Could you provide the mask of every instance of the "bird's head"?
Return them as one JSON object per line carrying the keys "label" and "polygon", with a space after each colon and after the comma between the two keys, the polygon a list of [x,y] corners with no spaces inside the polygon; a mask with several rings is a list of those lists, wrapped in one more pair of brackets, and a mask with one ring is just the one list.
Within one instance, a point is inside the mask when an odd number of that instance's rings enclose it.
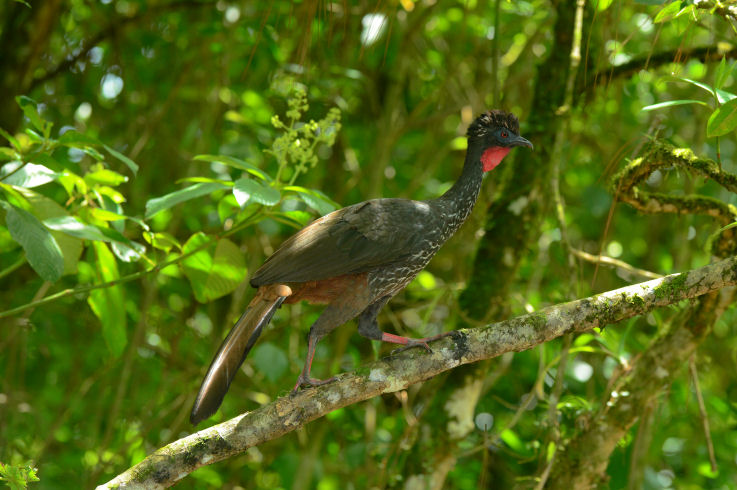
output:
{"label": "bird's head", "polygon": [[514,146],[524,146],[533,148],[532,143],[519,135],[519,121],[514,114],[500,110],[490,110],[477,117],[470,125],[467,132],[469,147],[474,146],[482,150],[480,158],[484,172],[490,171],[497,166]]}

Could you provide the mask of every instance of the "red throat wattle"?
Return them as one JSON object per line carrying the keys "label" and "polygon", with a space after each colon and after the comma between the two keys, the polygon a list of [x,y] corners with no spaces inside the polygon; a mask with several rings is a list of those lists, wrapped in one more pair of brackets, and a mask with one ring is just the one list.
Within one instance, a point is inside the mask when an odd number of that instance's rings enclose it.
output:
{"label": "red throat wattle", "polygon": [[508,147],[490,147],[484,151],[481,157],[481,161],[483,166],[483,171],[487,172],[493,169],[500,164],[502,160],[509,152],[512,149]]}

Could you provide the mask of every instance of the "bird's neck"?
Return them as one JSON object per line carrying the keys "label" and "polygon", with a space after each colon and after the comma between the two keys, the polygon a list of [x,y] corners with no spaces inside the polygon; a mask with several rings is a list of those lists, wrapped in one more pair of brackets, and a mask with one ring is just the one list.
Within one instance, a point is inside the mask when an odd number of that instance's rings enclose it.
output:
{"label": "bird's neck", "polygon": [[445,216],[446,223],[452,228],[451,234],[455,232],[470,214],[477,200],[482,183],[484,171],[481,162],[485,150],[469,142],[469,146],[466,155],[465,163],[461,175],[450,189],[433,203]]}

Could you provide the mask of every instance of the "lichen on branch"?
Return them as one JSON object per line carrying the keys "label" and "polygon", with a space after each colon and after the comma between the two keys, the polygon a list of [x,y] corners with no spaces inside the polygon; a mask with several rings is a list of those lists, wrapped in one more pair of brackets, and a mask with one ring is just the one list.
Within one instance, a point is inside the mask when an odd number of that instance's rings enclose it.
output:
{"label": "lichen on branch", "polygon": [[389,392],[395,392],[461,365],[499,356],[507,352],[525,350],[570,332],[581,332],[641,315],[656,308],[716,291],[737,284],[737,256],[696,269],[629,286],[590,297],[549,307],[527,315],[477,328],[456,331],[448,338],[433,344],[434,352],[412,351],[387,357],[361,368],[358,372],[341,374],[335,382],[282,397],[257,409],[174,442],[150,455],[138,464],[99,488],[163,488],[173,484],[198,468],[239,454],[249,448],[277,438],[335,410]]}

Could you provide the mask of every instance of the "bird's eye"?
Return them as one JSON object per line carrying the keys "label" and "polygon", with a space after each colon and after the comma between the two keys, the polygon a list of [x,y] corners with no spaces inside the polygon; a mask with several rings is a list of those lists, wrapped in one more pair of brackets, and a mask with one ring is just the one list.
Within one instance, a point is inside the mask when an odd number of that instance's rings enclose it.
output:
{"label": "bird's eye", "polygon": [[500,135],[502,138],[506,138],[508,137],[508,133],[506,131],[502,131],[500,134]]}

